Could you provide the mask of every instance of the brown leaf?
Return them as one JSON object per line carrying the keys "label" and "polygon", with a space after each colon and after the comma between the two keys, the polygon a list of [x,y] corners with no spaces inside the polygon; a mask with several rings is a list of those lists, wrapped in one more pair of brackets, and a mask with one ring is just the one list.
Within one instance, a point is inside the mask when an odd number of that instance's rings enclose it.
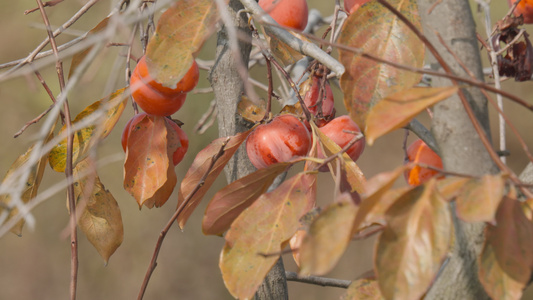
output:
{"label": "brown leaf", "polygon": [[494,222],[495,215],[496,211],[505,191],[505,176],[499,174],[497,175],[486,175],[480,178],[473,178],[463,185],[462,189],[456,200],[456,208],[458,217],[468,222]]}
{"label": "brown leaf", "polygon": [[[35,165],[31,165],[24,187],[21,191],[20,198],[23,203],[27,203],[33,199],[36,195],[42,179],[48,157],[48,153],[40,153],[40,158]],[[27,164],[34,150],[35,145],[32,145],[25,153],[19,156],[11,166],[2,181],[2,185],[14,186],[20,175],[14,175],[17,173]],[[4,211],[4,206],[13,208],[9,212],[9,214],[6,220],[7,221],[17,215],[20,211],[14,205],[11,194],[2,194],[0,197],[0,203],[5,204],[0,206],[0,213]],[[14,225],[9,231],[21,237],[23,227],[25,223],[24,219],[22,219]],[[50,133],[45,141],[46,144],[53,136],[55,125],[53,125]]]}
{"label": "brown leaf", "polygon": [[78,224],[80,228],[107,264],[109,258],[121,244],[123,240],[123,226],[120,209],[114,197],[104,186],[97,175],[91,171],[91,166],[84,160],[79,163],[73,170],[74,181],[74,191],[78,207],[83,207],[83,212],[78,220]]}
{"label": "brown leaf", "polygon": [[353,202],[351,196],[347,193],[343,193],[338,198],[335,203],[328,205],[313,222],[310,227],[307,235],[304,236],[303,242],[299,249],[300,259],[300,274],[305,275],[322,275],[327,273],[335,266],[346,249],[351,238],[351,230],[357,209],[357,207]]}
{"label": "brown leaf", "polygon": [[486,242],[479,258],[479,269],[478,273],[479,279],[488,295],[493,299],[504,300],[517,300],[522,299],[522,292],[525,286],[525,283],[518,280],[514,279],[506,273],[504,271],[499,264],[494,251],[490,243]]}
{"label": "brown leaf", "polygon": [[[370,1],[348,17],[343,26],[338,42],[349,47],[359,48],[365,52],[400,64],[419,68],[423,67],[425,46],[420,40],[409,28],[387,9],[376,1]],[[412,87],[420,81],[422,75],[403,70],[367,59],[350,51],[339,49],[339,60],[346,67],[346,72],[342,75],[340,83],[344,96],[344,102],[352,118],[361,128],[365,128],[365,121],[368,110],[380,100],[393,93]],[[394,0],[388,2],[399,11],[418,28],[421,28],[416,0]]]}
{"label": "brown leaf", "polygon": [[[109,96],[95,102],[80,112],[72,122],[74,126],[82,122],[86,122],[90,118],[97,116],[95,120],[91,121],[86,127],[74,132],[73,151],[73,163],[74,167],[80,161],[85,158],[89,150],[110,134],[122,114],[128,99],[124,94],[125,88],[116,91]],[[49,159],[50,165],[57,172],[65,172],[67,149],[67,138],[65,137],[62,141],[51,150]],[[66,125],[59,131],[59,135],[66,135]]]}
{"label": "brown leaf", "polygon": [[452,221],[448,205],[436,190],[435,178],[424,185],[416,187],[399,198],[386,212],[386,226],[378,241],[375,258],[375,263],[378,281],[382,295],[387,299],[420,299],[430,286],[438,272],[449,248],[452,231]]}
{"label": "brown leaf", "polygon": [[149,41],[146,51],[146,60],[151,77],[166,87],[175,88],[177,84],[183,77],[190,68],[193,63],[194,58],[206,40],[212,33],[219,19],[216,2],[209,0],[180,0],[174,2],[174,4],[162,14],[158,22],[154,36]]}
{"label": "brown leaf", "polygon": [[399,195],[396,194],[401,193],[406,192],[401,190],[400,191],[390,194],[385,198],[385,196],[389,191],[395,182],[409,166],[403,165],[390,172],[384,172],[376,175],[367,181],[365,187],[365,193],[362,200],[353,225],[352,233],[356,233],[363,224],[368,225],[374,222],[378,222],[383,218],[383,214]]}
{"label": "brown leaf", "polygon": [[[77,53],[73,55],[69,71],[68,78],[70,78],[78,66],[80,64],[93,48],[93,45],[92,45],[82,51]],[[88,32],[86,37],[85,40],[107,28],[109,17],[105,17],[101,22]]]}
{"label": "brown leaf", "polygon": [[378,284],[376,280],[368,279],[359,279],[359,280],[352,282],[348,288],[345,294],[341,295],[341,300],[380,300],[385,299],[381,295]]}
{"label": "brown leaf", "polygon": [[449,87],[417,87],[411,88],[397,92],[382,99],[373,106],[368,113],[366,121],[365,136],[368,145],[372,145],[376,139],[394,130],[406,126],[414,117],[427,108],[441,101],[446,99],[458,91],[458,86],[451,86]]}
{"label": "brown leaf", "polygon": [[459,177],[455,177],[448,177],[441,179],[437,180],[437,189],[443,198],[447,201],[451,201],[455,199],[460,193],[463,187],[470,179],[470,178]]}
{"label": "brown leaf", "polygon": [[166,121],[166,117],[153,116],[147,115],[133,121],[128,141],[124,166],[124,187],[137,201],[140,207],[144,205],[151,209],[154,205],[158,207],[164,204],[170,196],[177,182],[177,179],[172,161],[172,155],[177,148],[177,143],[168,143],[176,133]]}
{"label": "brown leaf", "polygon": [[525,216],[519,201],[515,199],[511,199],[504,196],[502,201],[495,216],[496,226],[487,225],[487,240],[495,254],[499,267],[509,276],[515,280],[525,285],[529,280],[533,266],[533,223]]}
{"label": "brown leaf", "polygon": [[264,117],[266,112],[266,102],[262,98],[259,106],[253,102],[247,97],[243,95],[238,103],[237,112],[242,117],[246,120],[250,122],[256,123],[261,121]]}
{"label": "brown leaf", "polygon": [[203,233],[207,235],[220,235],[230,228],[232,222],[248,207],[260,196],[267,190],[277,176],[286,171],[291,164],[289,163],[278,163],[256,171],[231,183],[217,192],[209,203],[203,218],[202,227]]}
{"label": "brown leaf", "polygon": [[219,263],[225,285],[233,296],[240,299],[251,299],[268,272],[278,259],[279,255],[264,256],[259,254],[269,254],[278,253],[299,227],[299,218],[312,208],[315,199],[310,198],[308,192],[310,186],[315,184],[316,174],[309,174],[299,173],[286,181],[273,191],[263,195],[239,216],[233,223],[225,237],[226,243],[221,254]]}
{"label": "brown leaf", "polygon": [[[181,229],[183,229],[188,219],[225,166],[241,145],[252,131],[252,129],[245,132],[240,133],[234,136],[218,138],[212,142],[205,148],[198,153],[182,181],[178,197],[178,208],[187,198],[191,197],[183,210],[180,214],[177,220]],[[224,152],[221,157],[217,160],[207,176],[203,184],[194,195],[191,196],[202,178],[206,174],[214,156],[220,151],[221,147],[224,147]]]}
{"label": "brown leaf", "polygon": [[[347,176],[347,180],[350,184],[352,188],[350,192],[356,192],[360,194],[364,191],[364,186],[366,182],[364,175],[360,169],[354,161],[345,153],[343,153],[342,158],[343,158]],[[314,123],[311,123],[314,132],[323,146],[325,155],[330,156],[334,154],[338,153],[343,149],[319,130]],[[335,159],[331,164],[332,165],[331,170],[336,170],[335,166],[337,162]]]}

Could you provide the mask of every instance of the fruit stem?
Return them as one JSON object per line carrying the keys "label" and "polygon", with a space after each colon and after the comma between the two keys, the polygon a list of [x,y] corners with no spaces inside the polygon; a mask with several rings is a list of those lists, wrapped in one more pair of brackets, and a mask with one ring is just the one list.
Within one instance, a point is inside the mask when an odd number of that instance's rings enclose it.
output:
{"label": "fruit stem", "polygon": [[265,121],[269,119],[271,112],[271,107],[273,88],[272,73],[272,69],[271,62],[264,53],[262,53],[266,61],[267,70],[268,90],[267,95],[268,93],[267,104],[264,117],[263,117],[262,121]]}
{"label": "fruit stem", "polygon": [[267,61],[270,61],[283,75],[289,83],[291,87],[295,93],[297,98],[306,117],[307,122],[312,120],[312,116],[308,109],[307,108],[294,82],[290,76],[287,72],[275,59],[271,54],[265,54],[265,51],[262,51]]}

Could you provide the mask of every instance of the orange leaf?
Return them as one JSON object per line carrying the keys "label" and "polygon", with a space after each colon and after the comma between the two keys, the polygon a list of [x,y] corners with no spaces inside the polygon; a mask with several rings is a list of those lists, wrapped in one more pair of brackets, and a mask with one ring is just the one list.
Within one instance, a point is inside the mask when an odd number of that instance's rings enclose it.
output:
{"label": "orange leaf", "polygon": [[140,207],[144,205],[151,209],[154,205],[158,207],[164,204],[170,196],[177,182],[177,179],[172,161],[172,155],[177,148],[178,144],[167,142],[174,140],[176,133],[166,121],[164,117],[146,115],[133,122],[128,140],[124,170],[124,187],[137,201]]}
{"label": "orange leaf", "polygon": [[496,211],[505,191],[505,176],[500,174],[496,175],[486,175],[480,178],[473,178],[464,184],[462,189],[456,200],[456,208],[458,217],[468,222],[494,222]]}
{"label": "orange leaf", "polygon": [[425,109],[449,97],[458,91],[458,86],[452,86],[450,87],[426,87],[422,88],[418,87],[411,88],[397,92],[382,99],[371,108],[369,112],[366,120],[365,137],[368,145],[372,145],[377,138],[402,127],[408,124],[414,117]]}
{"label": "orange leaf", "polygon": [[[252,129],[245,132],[240,133],[234,136],[218,138],[212,142],[205,148],[198,153],[181,183],[180,190],[178,196],[178,208],[187,198],[191,197],[183,210],[180,214],[177,220],[181,229],[183,229],[188,219],[198,205],[213,183],[222,171],[225,166],[241,145],[252,131]],[[206,174],[214,156],[220,151],[221,147],[224,147],[224,152],[221,157],[217,160],[207,176],[203,184],[194,195],[190,195],[195,190],[202,177]]]}
{"label": "orange leaf", "polygon": [[385,211],[391,205],[395,198],[390,196],[400,196],[395,194],[390,194],[383,201],[381,200],[389,191],[398,177],[400,177],[408,167],[407,165],[403,165],[390,172],[384,172],[376,175],[367,181],[365,187],[365,192],[355,219],[352,232],[354,233],[358,231],[359,227],[365,223],[370,224],[381,220]]}
{"label": "orange leaf", "polygon": [[178,82],[182,79],[193,63],[194,58],[207,38],[211,35],[219,19],[216,2],[209,0],[178,0],[168,9],[162,14],[158,22],[154,36],[149,41],[146,51],[146,60],[151,77],[166,87],[175,88]]}
{"label": "orange leaf", "polygon": [[380,300],[385,299],[381,295],[378,284],[376,280],[368,279],[359,279],[359,280],[352,282],[343,296],[342,294],[341,300]]}
{"label": "orange leaf", "polygon": [[216,193],[208,205],[203,218],[202,227],[203,233],[207,235],[220,235],[230,228],[232,222],[248,207],[260,196],[267,190],[277,176],[284,172],[292,164],[288,163],[278,163],[256,171],[231,183]]}
{"label": "orange leaf", "polygon": [[449,248],[452,232],[452,221],[448,205],[437,192],[435,179],[431,179],[425,185],[416,187],[399,198],[386,212],[386,226],[378,241],[375,258],[375,263],[378,281],[382,295],[387,299],[420,299],[430,286],[438,272]]}
{"label": "orange leaf", "polygon": [[307,234],[305,236],[302,244],[299,249],[300,270],[300,274],[307,275],[311,274],[322,275],[328,272],[335,266],[342,255],[345,251],[351,238],[351,230],[357,209],[357,207],[353,202],[351,196],[347,193],[343,193],[338,198],[336,202],[327,206],[312,223]]}
{"label": "orange leaf", "polygon": [[533,223],[525,216],[521,206],[521,202],[515,199],[504,197],[495,216],[496,226],[487,225],[487,240],[495,254],[499,267],[510,277],[525,285],[529,280],[533,266]]}
{"label": "orange leaf", "polygon": [[502,269],[496,257],[494,250],[490,244],[486,242],[479,258],[479,269],[478,273],[479,279],[488,295],[493,299],[506,300],[517,300],[522,299],[523,290],[527,282],[522,282],[519,280],[514,279]]}
{"label": "orange leaf", "polygon": [[[78,220],[78,224],[80,228],[107,264],[109,258],[121,244],[123,240],[123,226],[120,209],[114,197],[104,186],[97,175],[91,171],[90,165],[84,159],[73,169],[73,175],[75,179],[74,188],[75,197],[78,202],[78,207],[83,207],[83,212]],[[80,199],[87,202],[80,203]],[[86,176],[88,172],[90,177]]]}
{"label": "orange leaf", "polygon": [[240,299],[251,299],[266,275],[277,260],[280,254],[265,256],[259,254],[272,254],[279,253],[288,240],[292,237],[299,227],[299,218],[312,208],[314,201],[309,195],[308,191],[315,185],[316,174],[308,174],[300,173],[287,180],[272,192],[264,194],[240,215],[233,223],[225,237],[226,243],[221,254],[219,264],[226,287],[233,296]]}
{"label": "orange leaf", "polygon": [[[425,46],[420,40],[409,28],[387,9],[375,1],[370,1],[348,17],[339,36],[339,43],[350,47],[357,48],[386,60],[405,65],[419,68],[423,67]],[[346,72],[342,75],[340,83],[344,96],[344,103],[352,118],[361,128],[365,128],[365,121],[368,110],[380,100],[393,93],[412,87],[420,81],[422,75],[403,70],[367,59],[350,51],[339,49],[339,60],[345,66]],[[417,27],[421,29],[416,0],[394,0],[389,2]]]}

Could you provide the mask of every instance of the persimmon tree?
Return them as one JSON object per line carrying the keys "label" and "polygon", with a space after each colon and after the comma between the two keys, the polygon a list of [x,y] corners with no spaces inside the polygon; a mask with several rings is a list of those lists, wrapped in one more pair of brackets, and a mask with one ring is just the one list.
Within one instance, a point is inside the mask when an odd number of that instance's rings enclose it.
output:
{"label": "persimmon tree", "polygon": [[[503,77],[525,82],[532,78],[533,49],[523,25],[523,17],[512,14],[519,1],[497,22],[490,21],[490,7],[483,1],[477,1],[486,18],[485,34],[477,33],[468,1],[384,0],[330,2],[333,15],[325,19],[311,10],[309,20],[283,20],[301,15],[275,9],[276,1],[224,0],[117,1],[111,13],[82,36],[60,46],[55,39],[98,1],[90,1],[61,28],[52,31],[46,11],[67,3],[36,1],[46,29],[47,39],[26,58],[1,64],[0,81],[31,72],[39,79],[53,104],[42,114],[29,122],[17,135],[36,122],[40,138],[12,164],[0,186],[0,236],[10,232],[20,234],[25,223],[36,223],[31,210],[46,198],[37,192],[47,167],[65,174],[71,250],[70,299],[76,299],[78,282],[78,228],[107,262],[122,242],[125,229],[117,201],[98,176],[96,149],[114,129],[129,104],[135,112],[123,133],[124,161],[124,187],[140,208],[170,209],[174,212],[160,234],[137,296],[142,299],[157,265],[159,253],[172,225],[184,229],[201,201],[209,202],[202,218],[202,233],[224,239],[218,266],[229,294],[238,299],[288,299],[287,280],[347,288],[344,299],[520,299],[530,280],[533,263],[533,199],[531,171],[518,175],[506,165],[505,126],[509,127],[520,142],[524,155],[533,163],[533,156],[503,108],[504,99],[532,111],[532,104],[500,88]],[[69,106],[69,95],[105,44],[124,45],[126,85],[74,113]],[[198,66],[207,72],[216,103],[199,123],[204,128],[217,116],[219,136],[198,152],[192,162],[182,160],[190,142],[171,114],[179,110],[198,79]],[[421,140],[417,151],[403,145],[407,160],[367,179],[356,162],[362,151],[395,130],[413,131]],[[372,270],[354,281],[323,278],[335,267],[352,241],[377,236]],[[55,92],[40,73],[38,61],[47,60],[56,66],[59,89]],[[317,189],[323,189],[318,173],[327,172],[335,183],[328,201],[317,201]],[[493,147],[488,115],[489,106],[500,116],[499,148]],[[335,112],[332,87],[339,87],[347,113],[344,117]],[[224,171],[228,183],[207,200],[206,194]],[[216,34],[217,49],[206,59],[204,43]],[[132,29],[128,40],[118,40],[116,32],[122,25]],[[299,272],[285,272],[283,259],[295,259]],[[188,171],[180,181],[175,172],[175,164],[188,164]],[[481,52],[489,54],[490,72],[483,74]],[[430,115],[429,129],[418,121],[420,115]],[[258,71],[266,80],[252,79]],[[70,59],[68,73],[62,64]],[[178,200],[176,209],[167,201]],[[48,43],[52,50],[42,51]]]}

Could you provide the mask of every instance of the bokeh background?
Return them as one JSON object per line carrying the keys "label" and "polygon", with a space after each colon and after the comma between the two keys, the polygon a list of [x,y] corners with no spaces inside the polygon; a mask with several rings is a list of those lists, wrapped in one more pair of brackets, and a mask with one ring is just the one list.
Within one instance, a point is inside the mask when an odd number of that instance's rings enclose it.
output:
{"label": "bokeh background", "polygon": [[[120,136],[124,125],[134,113],[129,104],[117,127],[98,149],[99,158],[108,162],[99,167],[98,172],[104,185],[113,193],[121,208],[125,234],[123,244],[111,258],[107,266],[81,232],[79,236],[79,260],[78,299],[135,299],[137,295],[153,252],[159,233],[174,212],[177,202],[177,192],[161,209],[139,209],[135,201],[122,187],[122,167],[124,155],[120,145]],[[25,227],[22,237],[9,234],[0,239],[0,299],[67,299],[69,290],[70,247],[68,238],[64,233],[68,223],[68,214],[65,206],[66,194],[63,190],[33,210],[37,223],[33,231]],[[145,299],[232,299],[224,286],[218,266],[219,253],[224,239],[201,234],[201,217],[207,201],[226,182],[222,176],[204,199],[182,233],[175,225],[170,231],[162,247],[157,266],[146,292]],[[50,99],[33,73],[0,82],[1,107],[0,112],[0,175],[4,174],[15,159],[31,145],[38,130],[39,123],[30,127],[21,137],[14,139],[12,135],[51,104]],[[35,1],[20,0],[16,1],[0,1],[0,64],[25,57],[47,36],[39,12],[23,15],[24,10],[36,7]],[[122,51],[116,47],[107,47],[96,59],[69,98],[73,115],[110,92],[124,86],[124,60],[116,59]],[[193,134],[194,126],[209,107],[213,94],[190,94],[182,109],[173,116],[184,122],[184,129],[189,133],[190,147],[185,159],[176,169],[178,179],[182,178],[197,152],[218,136],[216,124],[203,135]],[[398,131],[378,140],[374,146],[368,147],[358,162],[367,178],[403,163],[402,147],[404,132]],[[352,280],[371,268],[374,237],[366,241],[353,242],[337,267],[326,276]],[[56,40],[61,44],[91,29],[110,12],[116,1],[101,0],[68,31]],[[289,282],[291,299],[337,299],[343,293],[342,289]],[[532,121],[530,114],[519,106],[506,102],[506,113],[519,129],[529,146],[533,147],[531,131]],[[71,0],[46,9],[54,29],[71,16],[87,1]],[[509,133],[509,164],[514,171],[520,172],[527,162],[515,138]],[[532,83],[516,83],[508,81],[503,84],[505,89],[513,92],[531,102]],[[52,63],[39,70],[57,96],[59,83]],[[325,174],[321,177],[319,189],[319,201],[324,203],[331,198],[332,181]],[[62,180],[64,176],[47,168],[41,191]],[[308,0],[310,7],[318,9],[325,16],[332,15],[333,9],[332,2]],[[493,21],[501,18],[509,8],[504,1],[492,1]],[[199,57],[205,60],[214,59],[215,39],[210,39]],[[345,113],[340,91],[334,87],[338,115]],[[263,66],[252,71],[254,78],[264,81],[267,75]],[[290,255],[284,255],[286,270],[298,271]],[[126,42],[130,32],[128,28],[123,28],[115,42]],[[206,71],[202,71],[199,88],[209,87]],[[132,53],[137,57],[142,54],[138,42]],[[495,113],[492,109],[493,132],[496,132]],[[421,121],[429,125],[428,116],[422,115]],[[70,62],[66,58],[64,67],[68,68]],[[480,20],[483,14],[477,14],[476,19]],[[530,294],[523,299],[532,299]]]}

